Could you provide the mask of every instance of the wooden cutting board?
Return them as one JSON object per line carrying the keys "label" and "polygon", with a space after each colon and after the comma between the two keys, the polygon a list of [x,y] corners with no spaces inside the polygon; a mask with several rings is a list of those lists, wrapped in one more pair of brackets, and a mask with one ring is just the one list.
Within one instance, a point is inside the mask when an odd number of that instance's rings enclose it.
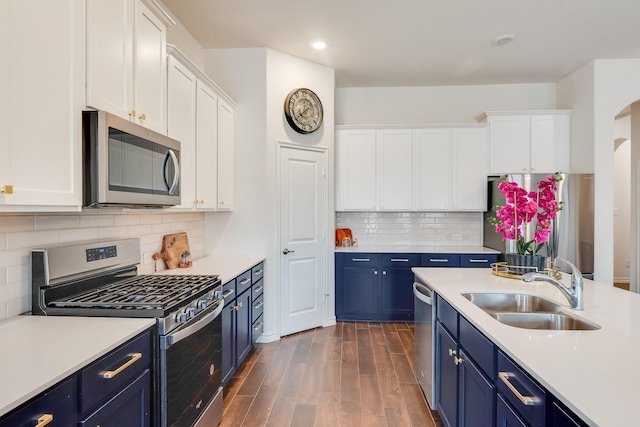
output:
{"label": "wooden cutting board", "polygon": [[165,261],[168,269],[174,269],[180,267],[191,267],[190,261],[187,265],[182,265],[182,254],[186,251],[190,252],[187,234],[186,232],[180,232],[163,236],[162,249],[160,253]]}

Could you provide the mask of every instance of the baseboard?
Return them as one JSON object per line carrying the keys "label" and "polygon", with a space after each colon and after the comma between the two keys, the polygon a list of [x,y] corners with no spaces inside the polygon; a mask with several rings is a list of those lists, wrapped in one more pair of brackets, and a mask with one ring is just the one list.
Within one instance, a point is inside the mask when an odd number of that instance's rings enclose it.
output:
{"label": "baseboard", "polygon": [[330,318],[329,318],[324,325],[324,327],[335,326],[337,323],[336,317],[334,316]]}
{"label": "baseboard", "polygon": [[277,334],[271,333],[265,334],[264,332],[256,341],[258,343],[268,343],[272,342],[277,341],[281,338],[276,335]]}

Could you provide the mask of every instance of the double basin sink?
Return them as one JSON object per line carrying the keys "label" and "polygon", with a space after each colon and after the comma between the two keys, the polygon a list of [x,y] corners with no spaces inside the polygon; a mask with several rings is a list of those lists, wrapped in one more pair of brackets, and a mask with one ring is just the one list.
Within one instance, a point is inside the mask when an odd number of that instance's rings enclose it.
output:
{"label": "double basin sink", "polygon": [[461,294],[466,298],[501,323],[515,327],[527,329],[554,330],[598,330],[600,326],[580,318],[561,312],[562,306],[546,298],[534,295],[518,293],[467,292]]}

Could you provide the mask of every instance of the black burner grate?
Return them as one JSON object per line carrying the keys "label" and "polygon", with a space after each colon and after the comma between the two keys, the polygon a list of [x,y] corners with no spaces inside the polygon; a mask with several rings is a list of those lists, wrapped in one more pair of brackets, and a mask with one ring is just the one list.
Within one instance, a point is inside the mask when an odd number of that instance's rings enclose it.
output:
{"label": "black burner grate", "polygon": [[217,281],[218,276],[176,276],[142,275],[101,286],[90,291],[77,294],[50,302],[51,306],[59,307],[94,308],[151,309],[168,309],[184,301],[192,299],[192,296],[208,288]]}

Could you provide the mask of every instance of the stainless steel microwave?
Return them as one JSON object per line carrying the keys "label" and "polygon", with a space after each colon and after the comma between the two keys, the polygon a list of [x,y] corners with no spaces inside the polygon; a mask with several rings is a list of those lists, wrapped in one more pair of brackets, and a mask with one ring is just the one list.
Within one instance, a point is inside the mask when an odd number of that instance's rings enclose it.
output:
{"label": "stainless steel microwave", "polygon": [[180,203],[180,142],[104,111],[83,111],[83,189],[84,195],[83,206],[88,207],[133,207],[140,208],[169,207]]}

